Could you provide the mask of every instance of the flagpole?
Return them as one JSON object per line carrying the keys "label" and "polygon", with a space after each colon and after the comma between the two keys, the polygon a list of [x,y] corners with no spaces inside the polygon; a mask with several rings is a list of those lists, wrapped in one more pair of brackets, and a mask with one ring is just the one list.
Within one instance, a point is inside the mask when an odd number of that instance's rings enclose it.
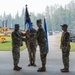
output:
{"label": "flagpole", "polygon": [[[26,21],[26,10],[25,12],[24,16],[25,14],[24,19],[24,30],[25,32],[27,27],[26,24],[27,26]],[[25,11],[27,7],[27,3],[25,6]]]}

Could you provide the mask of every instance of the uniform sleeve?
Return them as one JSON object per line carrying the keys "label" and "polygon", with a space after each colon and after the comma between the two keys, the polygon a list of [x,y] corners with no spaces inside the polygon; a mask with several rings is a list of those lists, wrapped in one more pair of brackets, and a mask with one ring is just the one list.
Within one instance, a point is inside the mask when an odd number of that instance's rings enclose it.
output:
{"label": "uniform sleeve", "polygon": [[40,29],[40,34],[42,35],[39,35],[43,38],[47,37],[46,36],[46,34],[43,28]]}
{"label": "uniform sleeve", "polygon": [[15,40],[20,40],[18,36],[15,32],[12,32],[12,39]]}
{"label": "uniform sleeve", "polygon": [[70,35],[71,34],[67,33],[65,35],[65,42],[71,41],[70,40]]}
{"label": "uniform sleeve", "polygon": [[37,33],[35,29],[34,28],[33,32],[30,33],[30,37],[36,38],[36,33]]}
{"label": "uniform sleeve", "polygon": [[37,38],[40,37],[41,38],[45,38],[46,36],[46,34],[43,28],[39,28],[41,29],[38,29],[37,34]]}
{"label": "uniform sleeve", "polygon": [[70,43],[70,34],[67,32],[64,37],[65,37],[64,40],[64,44],[66,45]]}
{"label": "uniform sleeve", "polygon": [[30,37],[30,31],[28,29],[26,32],[26,38],[29,39]]}

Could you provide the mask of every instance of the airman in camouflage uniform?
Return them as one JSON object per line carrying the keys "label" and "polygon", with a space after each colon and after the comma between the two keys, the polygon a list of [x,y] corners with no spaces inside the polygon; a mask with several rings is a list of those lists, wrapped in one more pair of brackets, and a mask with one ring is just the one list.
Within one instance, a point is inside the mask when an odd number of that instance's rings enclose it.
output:
{"label": "airman in camouflage uniform", "polygon": [[41,25],[42,21],[41,23],[41,19],[39,19],[38,21],[37,19],[37,24],[38,28],[37,33],[37,39],[40,50],[40,54],[42,65],[43,66],[36,71],[41,72],[45,72],[46,70],[46,66],[45,68],[46,62],[46,58],[47,54],[46,49],[46,41],[45,37],[46,39],[46,34],[44,30]]}
{"label": "airman in camouflage uniform", "polygon": [[61,39],[61,44],[62,54],[62,58],[64,66],[63,70],[62,68],[61,71],[62,72],[69,72],[69,60],[70,48],[70,35],[68,31],[67,33],[67,29],[68,25],[66,24],[62,24],[64,25],[61,25],[63,31]]}
{"label": "airman in camouflage uniform", "polygon": [[32,24],[32,29],[28,29],[26,32],[27,37],[26,35],[27,41],[27,45],[29,57],[29,62],[31,62],[27,65],[29,66],[36,66],[35,61],[36,48],[36,31],[33,27],[33,26]]}
{"label": "airman in camouflage uniform", "polygon": [[22,43],[22,35],[23,35],[19,30],[19,24],[15,24],[15,28],[13,32],[12,33],[11,38],[12,36],[12,52],[14,65],[14,70],[19,71],[21,68],[22,70],[22,68],[18,66],[19,61],[20,57],[20,48],[23,44]]}

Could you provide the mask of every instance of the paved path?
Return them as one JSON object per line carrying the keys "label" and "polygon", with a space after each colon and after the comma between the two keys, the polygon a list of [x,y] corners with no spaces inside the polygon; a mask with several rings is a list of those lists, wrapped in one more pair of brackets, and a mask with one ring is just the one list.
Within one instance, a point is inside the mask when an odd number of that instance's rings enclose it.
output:
{"label": "paved path", "polygon": [[[12,65],[13,63],[12,62],[14,61],[12,60],[12,54],[11,51],[5,51],[4,52],[2,51],[0,52],[0,75],[75,75],[75,52],[73,52],[73,53],[71,52],[71,54],[70,54],[70,72],[69,73],[62,73],[60,71],[61,68],[63,68],[62,60],[61,60],[61,51],[57,49],[59,49],[59,47],[53,46],[54,45],[54,42],[53,45],[50,45],[52,49],[49,52],[47,57],[47,64],[46,67],[47,67],[47,71],[43,73],[38,73],[37,70],[41,66],[40,55],[39,55],[39,49],[37,48],[37,52],[36,52],[36,64],[37,64],[37,67],[28,67],[27,65],[28,65],[29,62],[28,62],[28,53],[27,50],[21,51],[21,59],[20,59],[20,63],[19,63],[20,66],[22,66],[23,69],[21,71],[17,72],[12,70],[13,69],[13,65]],[[54,36],[50,36],[50,39],[52,37],[52,38],[55,38]],[[52,46],[54,47],[52,48]],[[53,51],[52,51],[53,50]]]}
{"label": "paved path", "polygon": [[54,51],[55,52],[59,52],[60,51],[60,47],[57,40],[57,35],[53,35],[48,37],[49,45],[49,49],[52,53]]}

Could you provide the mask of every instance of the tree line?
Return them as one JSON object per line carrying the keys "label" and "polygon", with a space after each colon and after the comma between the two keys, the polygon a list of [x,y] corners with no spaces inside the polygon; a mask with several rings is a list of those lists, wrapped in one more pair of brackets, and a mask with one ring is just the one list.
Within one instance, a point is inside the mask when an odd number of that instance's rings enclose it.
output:
{"label": "tree line", "polygon": [[[46,16],[46,22],[48,31],[53,30],[53,31],[60,30],[61,30],[60,25],[65,23],[68,24],[69,28],[70,29],[74,29],[75,27],[75,4],[74,0],[72,0],[72,1],[63,7],[63,6],[56,4],[53,6],[48,6],[46,7],[44,12],[40,13],[37,13],[36,16],[34,12],[30,12],[30,16],[31,20],[33,23],[35,28],[37,28],[36,24],[36,20],[40,18],[42,19],[42,23],[44,23],[44,19]],[[12,17],[12,15],[11,14],[7,15],[6,15],[5,11],[3,17],[1,14],[0,19],[0,27],[4,26],[3,25],[3,20],[1,19],[5,18],[3,19],[7,19],[7,26],[10,28],[14,28],[14,24],[17,23],[19,23],[22,30],[23,28],[24,30],[25,18],[25,8],[23,8],[22,11],[21,15],[19,17],[19,13],[18,10],[15,16],[16,17]]]}

